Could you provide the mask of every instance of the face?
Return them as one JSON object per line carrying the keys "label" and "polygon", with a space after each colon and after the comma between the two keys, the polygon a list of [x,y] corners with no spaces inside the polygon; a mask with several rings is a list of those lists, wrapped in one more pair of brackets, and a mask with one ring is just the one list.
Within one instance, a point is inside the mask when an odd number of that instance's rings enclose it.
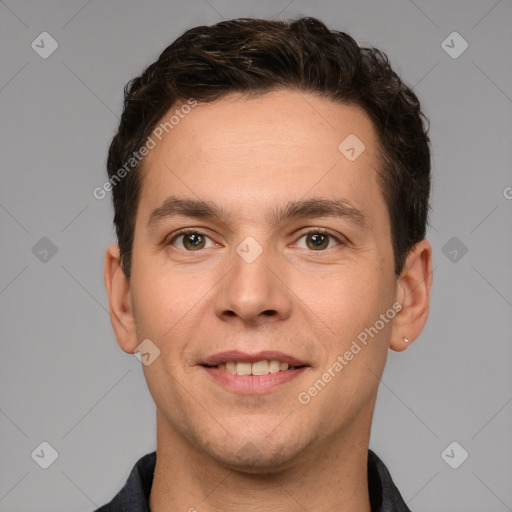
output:
{"label": "face", "polygon": [[341,434],[356,443],[358,432],[368,433],[379,380],[386,360],[397,292],[389,219],[377,178],[377,136],[371,121],[362,110],[304,93],[281,91],[248,100],[233,94],[211,104],[198,104],[151,150],[145,161],[144,178],[136,220],[129,297],[138,343],[148,338],[161,352],[151,364],[143,367],[148,386],[158,410],[159,431],[179,439],[222,464],[236,468],[277,469],[313,454]]}

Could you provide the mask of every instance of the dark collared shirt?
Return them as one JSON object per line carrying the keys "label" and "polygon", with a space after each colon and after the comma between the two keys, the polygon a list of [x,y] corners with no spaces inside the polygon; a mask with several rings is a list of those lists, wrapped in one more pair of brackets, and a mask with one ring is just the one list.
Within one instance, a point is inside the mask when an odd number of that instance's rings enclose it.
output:
{"label": "dark collared shirt", "polygon": [[[96,510],[95,512],[150,512],[149,505],[149,499],[156,462],[156,452],[152,452],[140,458],[133,468],[124,486],[112,501]],[[390,473],[382,461],[373,451],[369,449],[368,458],[368,482],[371,508],[372,512],[411,512],[405,503],[393,482]]]}

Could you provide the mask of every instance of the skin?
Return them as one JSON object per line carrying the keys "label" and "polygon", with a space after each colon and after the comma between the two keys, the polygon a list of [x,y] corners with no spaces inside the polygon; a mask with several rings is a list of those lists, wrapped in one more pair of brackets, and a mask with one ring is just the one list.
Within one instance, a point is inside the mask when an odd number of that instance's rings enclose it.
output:
{"label": "skin", "polygon": [[[362,110],[304,93],[285,90],[249,99],[233,93],[211,104],[199,104],[147,155],[144,167],[144,181],[136,218],[131,280],[127,280],[121,269],[117,243],[108,247],[105,262],[105,279],[112,323],[120,348],[131,354],[143,339],[149,339],[160,349],[160,356],[142,370],[157,408],[157,464],[150,499],[151,512],[178,510],[217,511],[341,511],[370,512],[366,468],[371,424],[379,382],[389,349],[402,351],[421,333],[427,318],[432,277],[432,246],[424,239],[409,253],[402,275],[395,277],[390,222],[377,179],[377,137],[372,122]],[[232,348],[251,353],[275,349],[304,360],[310,365],[300,376],[264,394],[244,396],[225,390],[198,363],[206,357]],[[294,218],[275,225],[266,221],[267,212],[285,202],[313,198],[346,199],[367,217],[367,230],[344,218]],[[299,392],[307,391],[350,346],[359,333],[374,324],[397,301],[403,308],[306,406],[297,400]],[[146,228],[150,214],[170,195],[209,201],[222,206],[225,220],[174,217]],[[355,161],[349,161],[337,148],[349,134],[356,134],[367,148]],[[250,235],[262,247],[262,254],[249,265],[235,250]],[[173,238],[173,233],[188,226],[207,236],[204,248],[193,250],[188,237]],[[324,227],[335,237],[319,251],[305,232]]]}

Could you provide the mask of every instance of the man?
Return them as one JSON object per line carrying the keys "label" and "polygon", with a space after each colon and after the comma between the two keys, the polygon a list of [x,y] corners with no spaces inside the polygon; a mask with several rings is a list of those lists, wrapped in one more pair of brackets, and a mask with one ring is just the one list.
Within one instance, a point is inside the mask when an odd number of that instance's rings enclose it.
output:
{"label": "man", "polygon": [[137,462],[121,492],[100,511],[332,511],[371,512],[409,511],[383,462],[369,447],[370,429],[379,383],[389,350],[402,351],[418,337],[427,319],[432,278],[432,249],[425,238],[430,188],[430,144],[417,98],[393,72],[385,55],[373,48],[360,48],[348,34],[329,30],[320,20],[304,18],[289,22],[241,19],[189,30],[165,50],[157,61],[126,87],[124,113],[108,154],[108,191],[112,190],[118,243],[106,249],[105,278],[112,323],[120,347],[127,353],[139,352],[147,384],[157,407],[157,450]]}

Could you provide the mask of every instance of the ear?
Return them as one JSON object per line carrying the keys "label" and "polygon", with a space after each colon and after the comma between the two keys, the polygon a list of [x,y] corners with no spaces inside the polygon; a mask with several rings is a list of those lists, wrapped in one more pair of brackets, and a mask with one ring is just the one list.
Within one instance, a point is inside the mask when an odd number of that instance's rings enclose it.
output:
{"label": "ear", "polygon": [[[408,255],[402,272],[397,281],[397,301],[402,305],[402,309],[395,317],[391,337],[390,348],[396,351],[403,351],[419,336],[425,325],[428,316],[431,285],[432,285],[432,249],[430,244],[427,240],[423,240],[414,246]],[[408,338],[408,342],[403,340]]]}
{"label": "ear", "polygon": [[136,327],[133,312],[133,304],[131,294],[130,284],[123,271],[121,265],[120,250],[118,244],[112,244],[107,248],[105,257],[104,278],[109,305],[110,318],[117,341],[122,350],[128,353],[133,353],[137,345]]}

